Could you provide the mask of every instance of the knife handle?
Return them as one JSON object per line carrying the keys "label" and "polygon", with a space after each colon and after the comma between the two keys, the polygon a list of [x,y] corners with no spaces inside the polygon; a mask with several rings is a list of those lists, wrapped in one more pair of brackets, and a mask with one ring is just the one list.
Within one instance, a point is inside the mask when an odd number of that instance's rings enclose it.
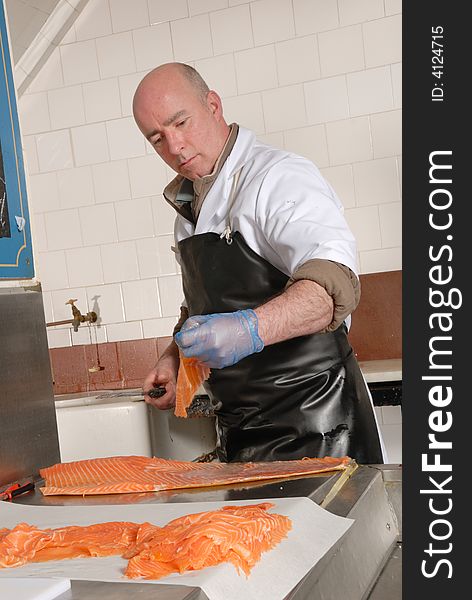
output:
{"label": "knife handle", "polygon": [[166,388],[164,386],[160,386],[156,388],[153,388],[147,392],[147,395],[152,398],[159,398],[163,396],[166,392]]}

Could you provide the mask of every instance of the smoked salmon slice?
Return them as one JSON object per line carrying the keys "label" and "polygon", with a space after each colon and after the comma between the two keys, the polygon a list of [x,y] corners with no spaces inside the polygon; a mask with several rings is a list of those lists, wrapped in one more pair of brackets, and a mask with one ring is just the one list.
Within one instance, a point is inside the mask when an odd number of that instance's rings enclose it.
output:
{"label": "smoked salmon slice", "polygon": [[210,511],[188,515],[175,519],[162,528],[156,528],[152,531],[149,524],[145,524],[146,533],[124,557],[130,558],[125,575],[130,578],[159,579],[171,573],[179,573],[196,570],[226,562],[232,563],[238,572],[242,571],[248,576],[252,567],[261,559],[261,554],[273,548],[286,536],[292,525],[289,517],[266,512],[275,505],[271,503],[261,503],[256,505],[242,506],[227,506],[215,511]]}
{"label": "smoked salmon slice", "polygon": [[127,522],[111,522],[95,524],[88,526],[72,526],[55,529],[40,529],[23,522],[17,525],[0,537],[0,568],[21,566],[29,562],[39,562],[79,557],[121,555],[136,541],[136,536],[140,525]]}
{"label": "smoked salmon slice", "polygon": [[176,390],[176,396],[175,415],[179,417],[187,417],[187,408],[189,407],[196,392],[200,386],[210,375],[210,369],[195,359],[185,357],[179,352],[180,361],[177,379]]}
{"label": "smoked salmon slice", "polygon": [[348,457],[334,458],[330,457],[318,458],[305,458],[300,460],[245,463],[198,463],[137,456],[118,456],[85,460],[66,463],[60,463],[40,470],[40,474],[46,484],[40,488],[43,495],[82,495],[124,493],[167,490],[202,487],[266,480],[313,474],[346,469],[353,461]]}
{"label": "smoked salmon slice", "polygon": [[255,564],[260,560],[262,553],[272,549],[285,537],[293,525],[287,516],[266,512],[275,505],[269,502],[254,505],[238,506],[226,506],[218,510],[185,515],[171,521],[164,528],[148,523],[139,524],[126,522],[100,523],[88,526],[68,526],[55,529],[41,529],[23,522],[10,530],[0,529],[0,568],[18,567],[30,562],[40,562],[52,560],[120,555],[129,560],[125,573],[128,578],[159,579],[171,573],[181,573],[229,562],[247,575]]}

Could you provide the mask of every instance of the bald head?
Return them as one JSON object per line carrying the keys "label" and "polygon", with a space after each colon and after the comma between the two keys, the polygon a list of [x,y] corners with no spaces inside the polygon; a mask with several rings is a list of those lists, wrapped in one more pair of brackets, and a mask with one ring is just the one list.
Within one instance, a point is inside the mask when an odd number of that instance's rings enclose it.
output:
{"label": "bald head", "polygon": [[209,92],[209,87],[198,72],[192,66],[182,63],[175,62],[160,65],[151,71],[142,79],[137,88],[133,100],[133,110],[136,102],[139,102],[140,96],[156,86],[165,85],[180,79],[188,84],[190,93],[191,91],[204,103]]}
{"label": "bald head", "polygon": [[210,173],[223,147],[229,133],[229,128],[223,117],[221,100],[216,92],[210,90],[198,72],[191,66],[181,63],[166,63],[150,71],[139,83],[133,98],[133,113],[137,124],[143,134],[151,143],[157,152],[172,168],[190,179],[194,179]]}

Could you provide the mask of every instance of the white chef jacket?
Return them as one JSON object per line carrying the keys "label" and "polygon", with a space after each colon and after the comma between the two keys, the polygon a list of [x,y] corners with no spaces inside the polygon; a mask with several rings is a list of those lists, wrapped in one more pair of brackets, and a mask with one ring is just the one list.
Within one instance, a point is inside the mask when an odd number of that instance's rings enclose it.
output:
{"label": "white chef jacket", "polygon": [[311,259],[324,259],[343,264],[357,274],[356,242],[343,215],[343,207],[334,191],[312,162],[291,152],[274,148],[260,142],[250,130],[240,127],[236,141],[219,174],[205,198],[196,226],[178,213],[174,231],[178,261],[178,242],[195,234],[214,232],[221,235],[228,224],[229,202],[233,178],[240,172],[230,213],[230,225],[233,232],[239,231],[251,249],[285,274],[291,276],[302,264]]}

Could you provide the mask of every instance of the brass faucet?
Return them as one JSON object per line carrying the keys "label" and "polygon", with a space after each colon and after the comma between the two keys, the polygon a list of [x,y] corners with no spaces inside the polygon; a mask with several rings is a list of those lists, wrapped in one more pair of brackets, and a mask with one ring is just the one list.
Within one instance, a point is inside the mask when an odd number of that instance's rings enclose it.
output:
{"label": "brass faucet", "polygon": [[88,322],[93,323],[97,321],[97,315],[94,311],[89,312],[85,315],[82,315],[79,309],[74,304],[78,299],[70,299],[64,304],[70,304],[72,309],[73,319],[52,322],[46,323],[46,327],[52,326],[68,324],[72,324],[74,331],[77,332],[80,324],[87,321]]}

